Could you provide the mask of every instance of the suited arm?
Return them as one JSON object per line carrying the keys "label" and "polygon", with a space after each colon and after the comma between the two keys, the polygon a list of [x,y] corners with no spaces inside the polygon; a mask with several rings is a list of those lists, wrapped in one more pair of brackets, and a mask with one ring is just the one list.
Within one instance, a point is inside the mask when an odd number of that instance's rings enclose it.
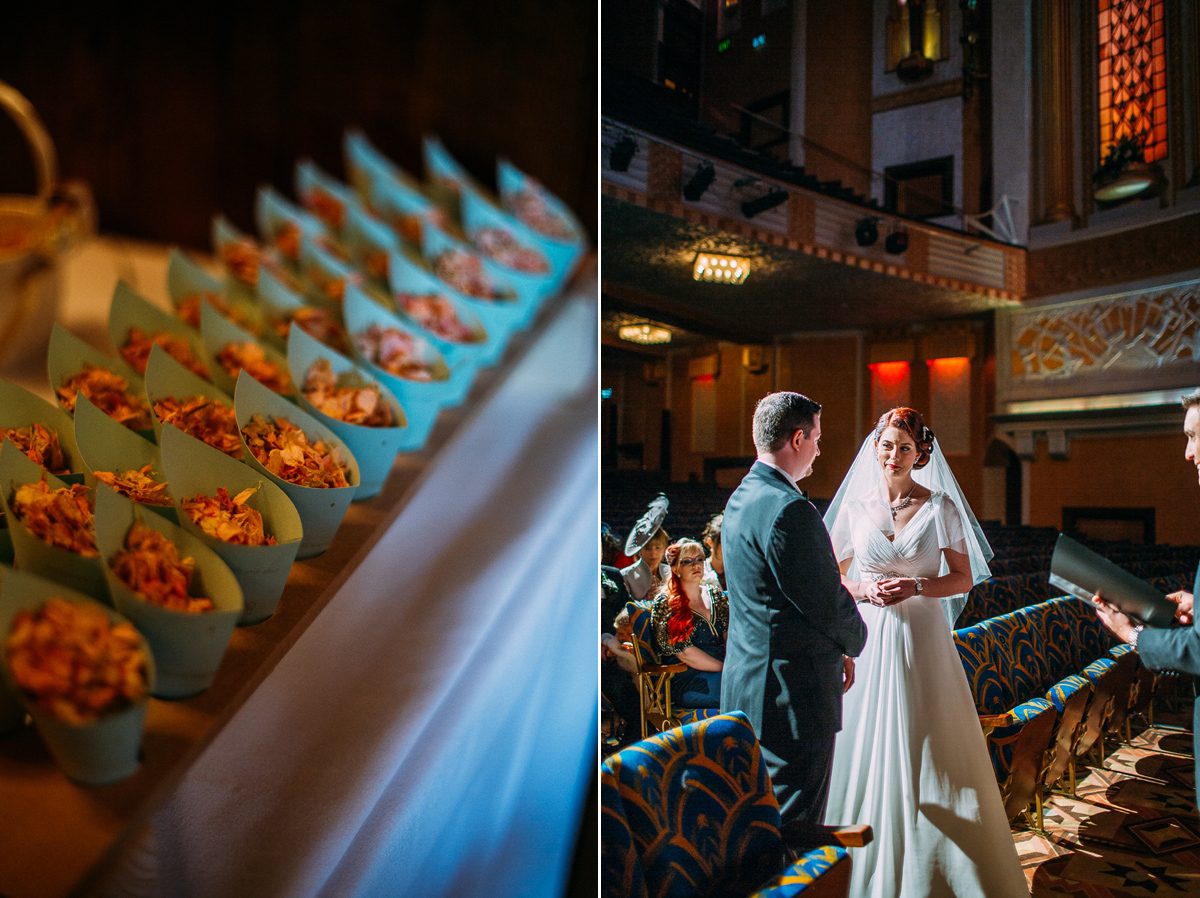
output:
{"label": "suited arm", "polygon": [[1139,636],[1137,650],[1143,662],[1148,668],[1161,671],[1170,670],[1200,676],[1200,633],[1194,624],[1190,626],[1164,629],[1146,627]]}
{"label": "suited arm", "polygon": [[807,500],[798,498],[782,509],[774,524],[768,549],[768,563],[785,596],[802,612],[812,628],[824,634],[840,647],[843,654],[854,657],[860,653],[866,641],[866,627],[853,599],[843,584],[828,535],[818,512]]}

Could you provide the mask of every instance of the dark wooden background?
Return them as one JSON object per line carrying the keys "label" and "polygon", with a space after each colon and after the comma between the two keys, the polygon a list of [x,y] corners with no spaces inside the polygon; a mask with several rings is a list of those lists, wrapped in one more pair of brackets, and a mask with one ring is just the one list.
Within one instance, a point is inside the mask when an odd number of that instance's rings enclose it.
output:
{"label": "dark wooden background", "polygon": [[[421,176],[420,135],[435,132],[454,156],[485,184],[494,185],[494,159],[502,155],[538,178],[576,210],[595,241],[597,204],[597,7],[586,0],[510,0],[504,3],[461,0],[219,2],[206,3],[106,3],[60,2],[8,4],[0,16],[0,78],[21,91],[36,107],[57,149],[62,178],[83,178],[95,191],[101,230],[208,250],[211,216],[219,210],[244,230],[253,230],[252,207],[256,186],[268,182],[292,197],[295,160],[306,156],[342,177],[341,138],[347,126],[360,126],[385,153],[412,173]],[[8,116],[0,112],[0,193],[32,193],[33,170],[24,141]]]}

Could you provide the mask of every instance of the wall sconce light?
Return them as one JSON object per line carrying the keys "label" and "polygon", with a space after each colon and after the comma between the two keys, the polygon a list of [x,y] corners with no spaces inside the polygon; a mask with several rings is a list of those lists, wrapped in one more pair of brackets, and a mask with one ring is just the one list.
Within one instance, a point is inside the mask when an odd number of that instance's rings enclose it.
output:
{"label": "wall sconce light", "polygon": [[683,197],[690,202],[698,202],[715,178],[715,170],[711,163],[700,163],[683,189]]}
{"label": "wall sconce light", "polygon": [[671,331],[665,327],[648,323],[623,325],[618,328],[618,335],[620,339],[644,345],[652,345],[668,343],[672,337]]}
{"label": "wall sconce light", "polygon": [[759,346],[749,346],[743,348],[743,356],[742,363],[747,372],[752,374],[759,375],[765,373],[769,370],[770,366],[763,348]]}
{"label": "wall sconce light", "polygon": [[888,253],[895,254],[899,254],[905,252],[908,247],[909,238],[906,230],[893,230],[887,237],[885,241],[885,248]]}
{"label": "wall sconce light", "polygon": [[611,170],[617,172],[623,172],[627,170],[633,157],[638,150],[637,144],[629,134],[623,134],[612,147],[609,154],[609,165]]}
{"label": "wall sconce light", "polygon": [[787,200],[789,195],[786,190],[777,189],[759,197],[747,201],[742,204],[742,211],[745,218],[750,219],[759,214],[774,208]]}
{"label": "wall sconce light", "polygon": [[740,284],[744,282],[750,270],[749,259],[741,256],[704,252],[698,252],[695,257],[693,269],[694,280],[731,284]]}
{"label": "wall sconce light", "polygon": [[875,244],[878,239],[878,230],[877,223],[881,219],[878,217],[868,217],[860,220],[857,224],[855,232],[855,238],[858,245],[863,247],[867,247]]}

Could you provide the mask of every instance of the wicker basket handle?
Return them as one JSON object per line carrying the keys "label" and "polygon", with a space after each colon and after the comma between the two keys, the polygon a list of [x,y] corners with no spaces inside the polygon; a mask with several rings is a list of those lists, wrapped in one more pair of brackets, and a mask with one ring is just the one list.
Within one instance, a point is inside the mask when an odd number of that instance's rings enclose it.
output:
{"label": "wicker basket handle", "polygon": [[0,81],[0,106],[4,107],[12,117],[26,138],[30,146],[35,164],[38,184],[38,196],[43,204],[48,202],[58,180],[57,159],[54,147],[32,104],[19,92],[5,82]]}

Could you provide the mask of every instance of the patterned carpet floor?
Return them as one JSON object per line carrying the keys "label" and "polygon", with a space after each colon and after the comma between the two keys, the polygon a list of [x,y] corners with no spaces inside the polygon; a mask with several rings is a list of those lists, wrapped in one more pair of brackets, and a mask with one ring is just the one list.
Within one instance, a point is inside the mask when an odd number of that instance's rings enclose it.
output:
{"label": "patterned carpet floor", "polygon": [[1200,819],[1196,811],[1190,713],[1160,713],[1155,726],[1136,731],[1130,744],[1117,745],[1100,767],[1078,769],[1076,796],[1055,794],[1045,805],[1045,836],[1025,831],[1013,834],[1033,896],[1087,896],[1091,898],[1200,895]]}

